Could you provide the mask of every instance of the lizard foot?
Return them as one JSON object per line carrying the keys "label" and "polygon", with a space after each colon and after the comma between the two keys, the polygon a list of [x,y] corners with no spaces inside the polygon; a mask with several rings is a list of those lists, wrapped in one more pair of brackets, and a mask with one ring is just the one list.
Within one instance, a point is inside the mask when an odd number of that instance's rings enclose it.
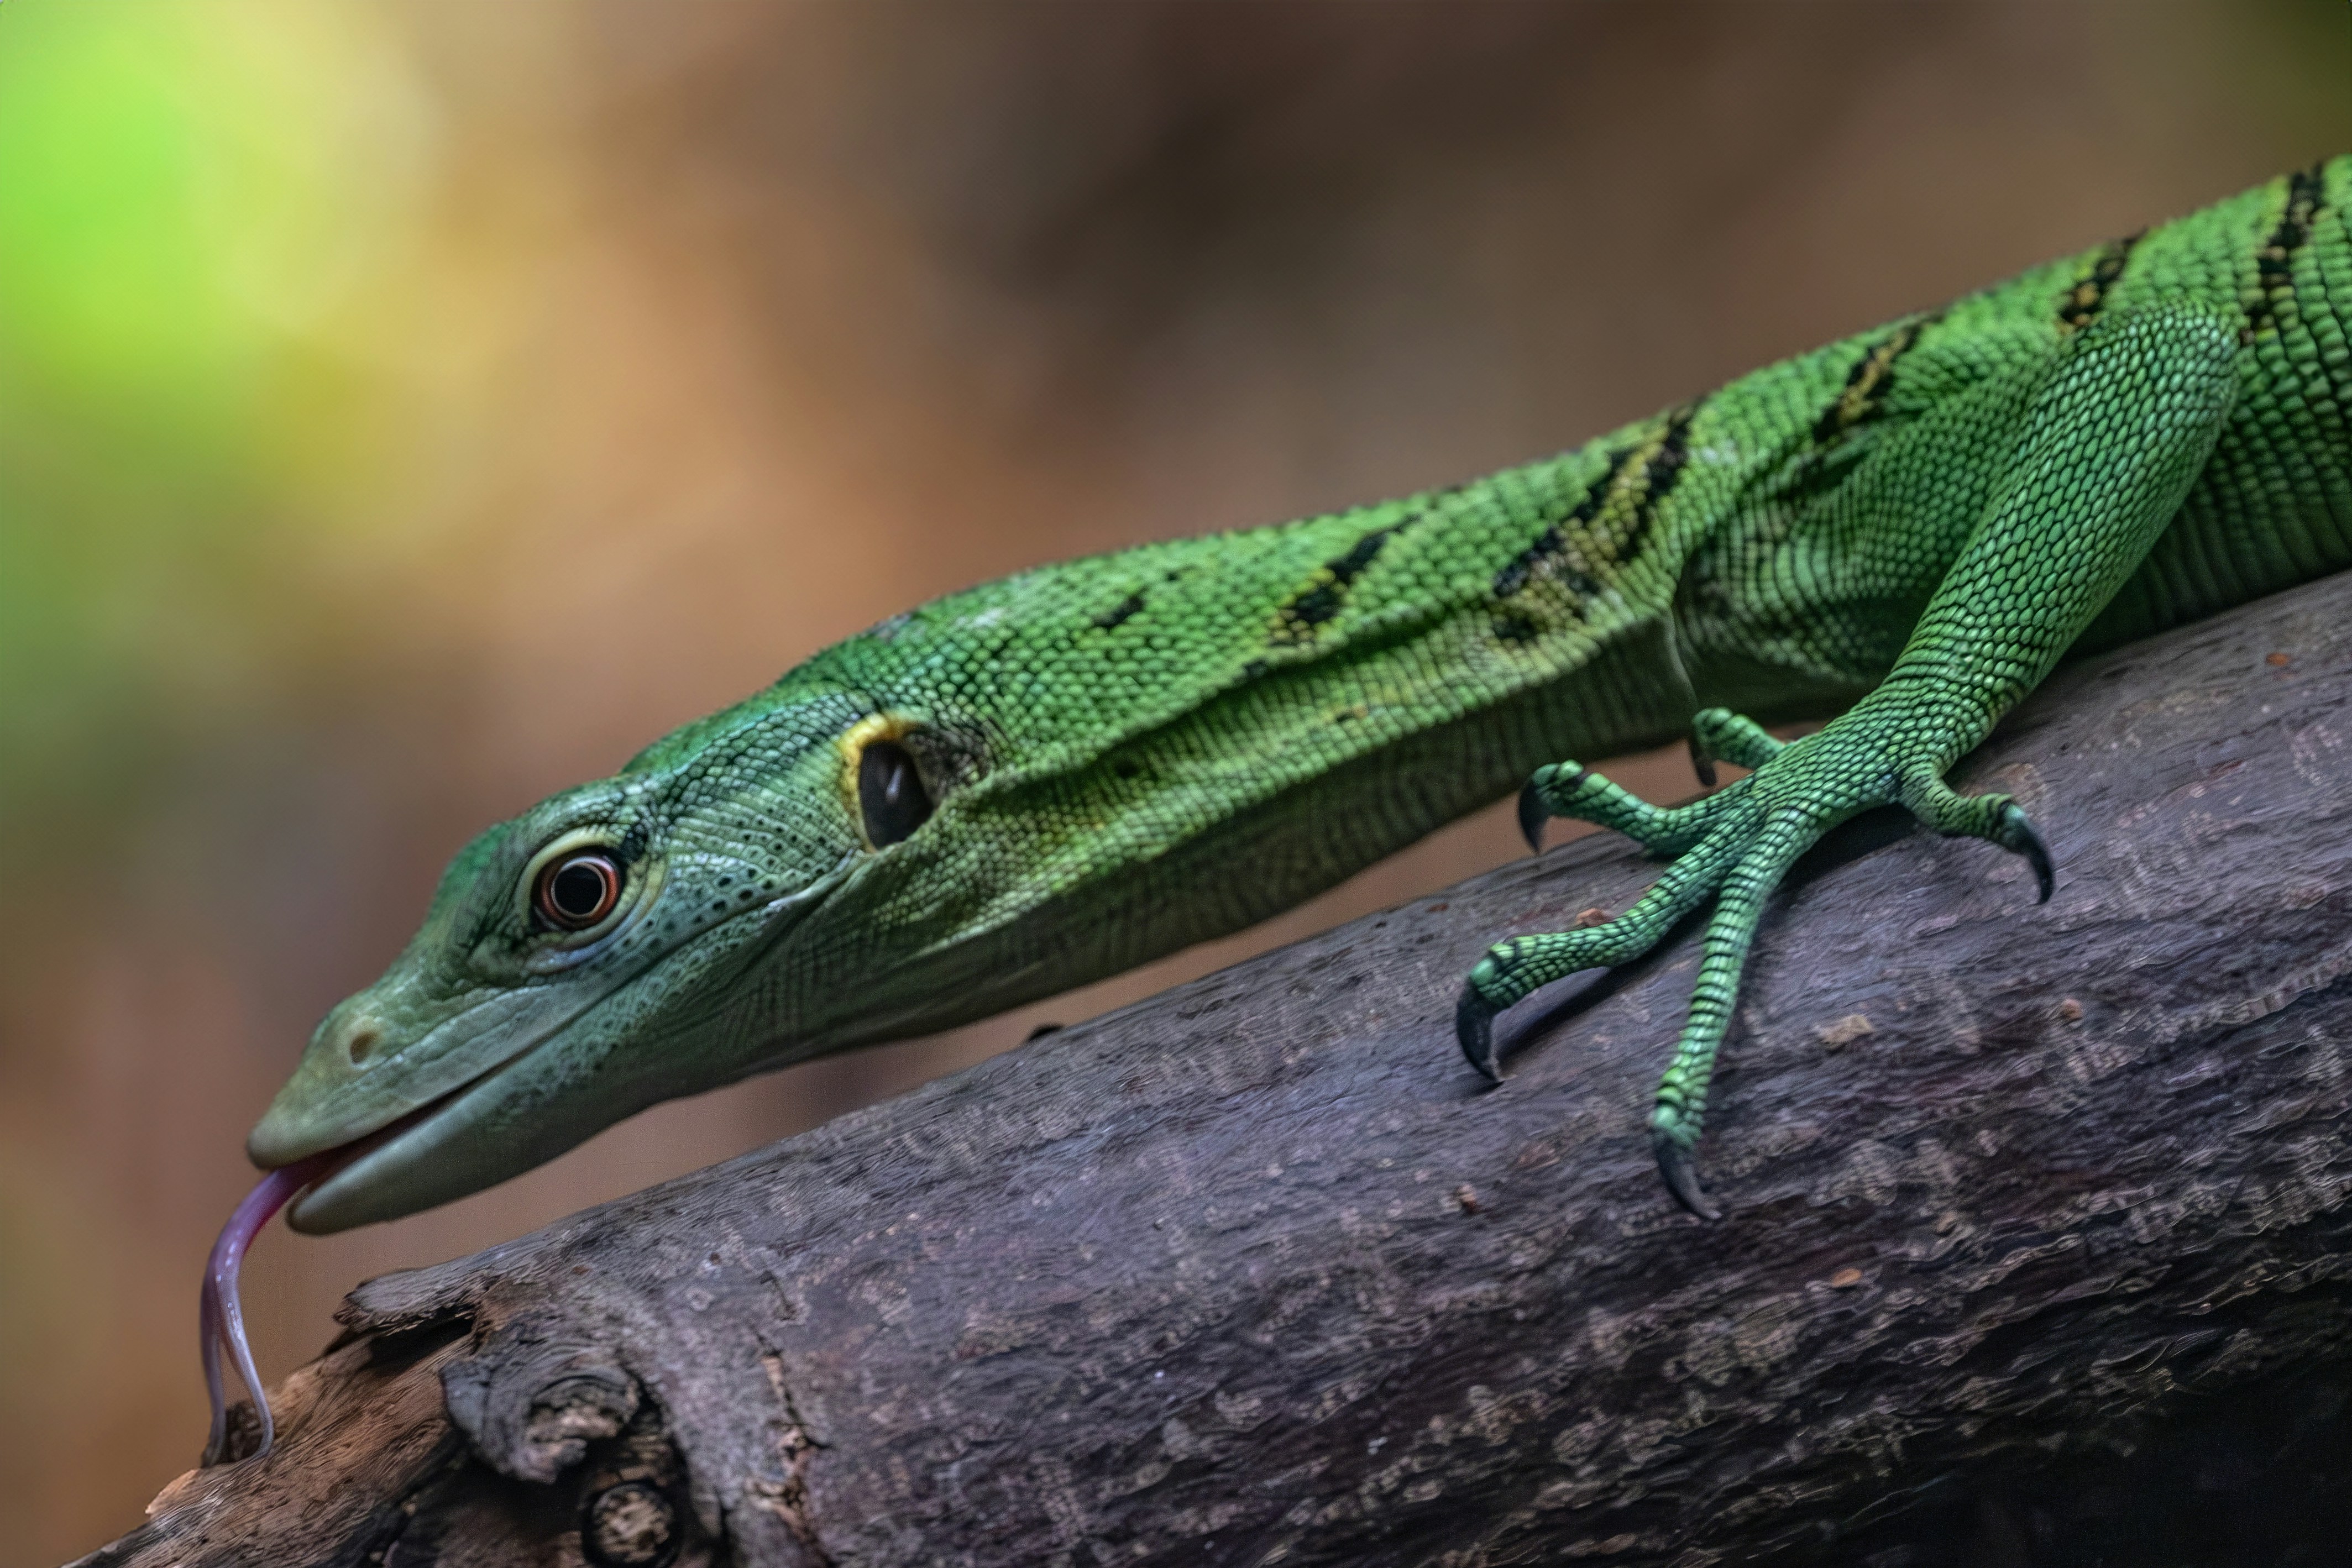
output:
{"label": "lizard foot", "polygon": [[1685,916],[1713,897],[1690,1013],[1657,1092],[1649,1126],[1661,1174],[1677,1202],[1705,1219],[1719,1213],[1698,1185],[1693,1158],[1717,1050],[1729,1030],[1741,968],[1769,894],[1798,856],[1838,822],[1874,806],[1899,802],[1940,834],[1982,838],[2027,859],[2045,903],[2055,881],[2048,846],[2021,809],[2008,795],[1962,796],[1944,784],[1933,722],[1917,710],[1866,701],[1816,734],[1783,744],[1746,718],[1715,708],[1696,716],[1694,759],[1729,761],[1753,770],[1723,789],[1683,807],[1658,808],[1571,762],[1538,769],[1521,795],[1520,821],[1533,844],[1549,817],[1571,817],[1616,830],[1671,863],[1641,899],[1616,918],[1586,928],[1510,937],[1495,945],[1470,971],[1458,1006],[1455,1033],[1466,1059],[1492,1080],[1501,1079],[1491,1027],[1497,1013],[1545,984],[1582,970],[1624,964],[1648,952]]}

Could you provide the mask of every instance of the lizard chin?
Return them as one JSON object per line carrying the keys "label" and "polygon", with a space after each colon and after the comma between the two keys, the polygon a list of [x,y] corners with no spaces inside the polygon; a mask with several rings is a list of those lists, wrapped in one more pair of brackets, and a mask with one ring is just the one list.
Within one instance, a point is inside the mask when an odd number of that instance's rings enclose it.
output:
{"label": "lizard chin", "polygon": [[378,1214],[383,1191],[405,1187],[402,1177],[453,1136],[461,1134],[470,1118],[447,1114],[537,1050],[536,1046],[356,1140],[308,1158],[323,1168],[295,1195],[287,1215],[289,1227],[305,1234],[326,1234],[380,1218],[387,1219],[425,1206],[415,1202],[401,1203]]}

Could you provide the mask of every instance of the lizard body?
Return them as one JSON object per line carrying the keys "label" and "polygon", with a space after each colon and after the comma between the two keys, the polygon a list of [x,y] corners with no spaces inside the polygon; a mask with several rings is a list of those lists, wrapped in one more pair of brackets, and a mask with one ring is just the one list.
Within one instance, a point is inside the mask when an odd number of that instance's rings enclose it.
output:
{"label": "lizard body", "polygon": [[[1789,361],[1562,455],[1460,486],[1265,528],[1169,542],[1029,571],[937,601],[822,652],[750,700],[673,733],[611,778],[563,792],[476,839],[446,872],[421,932],[380,982],[333,1009],[248,1144],[256,1163],[274,1168],[368,1141],[299,1200],[295,1224],[323,1231],[427,1207],[530,1167],[642,1106],[831,1051],[936,1030],[1063,989],[1266,917],[1528,779],[1522,821],[1575,814],[1628,832],[1671,862],[1648,896],[1606,925],[1500,942],[1469,972],[1457,1030],[1472,1061],[1493,1071],[1492,1015],[1551,977],[1645,952],[1686,912],[1715,899],[1691,1017],[1650,1124],[1669,1186],[1706,1213],[1688,1159],[1748,942],[1780,873],[1823,831],[1862,809],[1899,801],[1942,831],[1988,838],[2049,868],[2040,835],[2006,797],[1958,797],[1940,776],[2068,652],[2110,646],[2352,565],[2352,157],[2338,158],[2178,220]],[[1559,758],[1616,754],[1696,733],[1698,748],[1756,770],[1686,807],[1655,809]],[[1758,724],[1831,715],[1827,727],[1784,746]]]}

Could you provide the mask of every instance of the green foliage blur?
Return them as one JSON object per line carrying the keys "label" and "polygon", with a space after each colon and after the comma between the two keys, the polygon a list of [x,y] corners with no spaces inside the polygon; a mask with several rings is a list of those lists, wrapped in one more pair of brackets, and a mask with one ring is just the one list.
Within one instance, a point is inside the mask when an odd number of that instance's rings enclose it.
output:
{"label": "green foliage blur", "polygon": [[320,543],[379,519],[417,389],[364,319],[415,247],[434,133],[428,103],[398,69],[399,44],[371,12],[354,8],[220,9],[131,1],[100,5],[13,5],[0,19],[0,801],[13,819],[62,796],[130,805],[163,747],[184,743],[320,632],[322,612],[305,579]]}

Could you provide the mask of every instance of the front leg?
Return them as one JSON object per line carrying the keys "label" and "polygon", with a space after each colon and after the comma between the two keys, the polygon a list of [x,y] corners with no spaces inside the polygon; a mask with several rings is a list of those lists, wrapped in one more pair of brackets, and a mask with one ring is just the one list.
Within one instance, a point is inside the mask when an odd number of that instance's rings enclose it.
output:
{"label": "front leg", "polygon": [[1983,511],[1881,685],[1821,731],[1784,746],[1722,709],[1699,716],[1694,755],[1751,764],[1754,772],[1688,808],[1662,811],[1570,764],[1539,771],[1522,801],[1522,824],[1535,830],[1547,813],[1586,817],[1627,832],[1655,852],[1678,857],[1646,896],[1617,919],[1584,930],[1515,937],[1495,945],[1470,972],[1457,1011],[1457,1038],[1472,1063],[1495,1075],[1492,1018],[1541,985],[1583,968],[1623,963],[1649,950],[1687,911],[1714,897],[1690,1013],[1659,1088],[1649,1125],[1662,1175],[1676,1199],[1701,1218],[1716,1218],[1692,1166],[1717,1052],[1731,1024],[1741,970],[1767,898],[1793,861],[1836,823],[1874,806],[1900,803],[1941,833],[1980,837],[2029,858],[2046,901],[2053,873],[2042,838],[2007,796],[1961,797],[1942,780],[1948,768],[1983,740],[2000,716],[2036,685],[2127,578],[2174,514],[2210,455],[2234,392],[2235,335],[2229,325],[2190,313],[2144,312],[2102,323],[2035,373],[2044,379],[2016,416],[1940,431],[1948,463],[2000,463],[2002,470]]}

